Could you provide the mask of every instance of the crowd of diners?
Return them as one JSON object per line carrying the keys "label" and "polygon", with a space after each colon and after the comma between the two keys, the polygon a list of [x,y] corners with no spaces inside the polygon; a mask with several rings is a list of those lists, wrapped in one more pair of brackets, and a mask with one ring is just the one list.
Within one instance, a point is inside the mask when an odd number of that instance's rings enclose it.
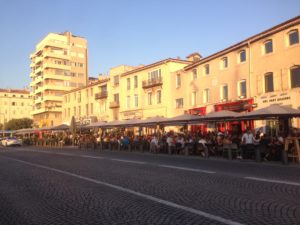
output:
{"label": "crowd of diners", "polygon": [[192,155],[198,155],[203,157],[216,156],[228,158],[228,149],[232,150],[232,157],[238,159],[255,159],[255,150],[259,149],[260,153],[261,159],[266,161],[281,160],[281,156],[282,150],[293,151],[293,144],[285,145],[285,139],[288,137],[299,137],[299,132],[296,128],[292,128],[286,136],[280,133],[274,136],[271,136],[259,130],[255,131],[247,128],[244,133],[238,134],[232,134],[229,132],[212,131],[204,132],[176,132],[172,131],[168,132],[159,132],[147,135],[134,135],[133,132],[127,132],[116,130],[109,132],[103,132],[100,136],[98,133],[88,132],[73,135],[67,132],[46,133],[40,138],[36,135],[27,136],[22,142],[41,146],[60,147],[66,145],[76,145],[80,148],[84,149],[88,148],[105,150],[136,151],[147,151],[151,153],[185,154]]}

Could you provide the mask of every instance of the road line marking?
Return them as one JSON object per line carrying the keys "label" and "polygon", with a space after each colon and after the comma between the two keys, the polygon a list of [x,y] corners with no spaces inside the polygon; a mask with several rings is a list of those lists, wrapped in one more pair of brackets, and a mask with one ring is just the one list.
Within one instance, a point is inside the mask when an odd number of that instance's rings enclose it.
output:
{"label": "road line marking", "polygon": [[146,162],[138,161],[130,160],[126,160],[114,158],[112,158],[109,160],[115,161],[129,163],[142,164],[146,164]]}
{"label": "road line marking", "polygon": [[190,171],[195,172],[200,172],[204,173],[213,174],[217,172],[207,170],[197,169],[185,167],[181,167],[169,165],[168,165],[161,164],[157,166],[168,168],[182,170]]}
{"label": "road line marking", "polygon": [[75,155],[73,156],[77,156],[85,158],[99,159],[104,159],[104,157],[98,156],[82,155]]}
{"label": "road line marking", "polygon": [[242,225],[241,223],[218,216],[199,210],[185,206],[172,202],[155,197],[123,187],[98,180],[91,178],[90,178],[69,172],[63,170],[57,169],[50,167],[25,161],[9,157],[3,157],[17,162],[36,167],[52,171],[73,177],[93,183],[109,187],[114,189],[120,191],[127,193],[159,203],[168,206],[179,209],[201,216],[205,217],[209,219],[213,220],[226,224],[238,225]]}
{"label": "road line marking", "polygon": [[273,183],[277,183],[284,184],[293,185],[300,186],[300,183],[294,182],[284,181],[280,180],[268,179],[253,177],[245,177],[243,178],[253,180],[260,181]]}

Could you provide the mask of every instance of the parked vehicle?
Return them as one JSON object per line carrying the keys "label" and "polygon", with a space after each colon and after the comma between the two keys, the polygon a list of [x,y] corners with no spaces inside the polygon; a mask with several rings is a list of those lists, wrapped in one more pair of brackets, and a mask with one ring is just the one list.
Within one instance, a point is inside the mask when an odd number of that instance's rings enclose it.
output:
{"label": "parked vehicle", "polygon": [[4,138],[1,142],[2,145],[5,146],[21,146],[22,144],[20,140],[14,137],[6,137],[8,138]]}

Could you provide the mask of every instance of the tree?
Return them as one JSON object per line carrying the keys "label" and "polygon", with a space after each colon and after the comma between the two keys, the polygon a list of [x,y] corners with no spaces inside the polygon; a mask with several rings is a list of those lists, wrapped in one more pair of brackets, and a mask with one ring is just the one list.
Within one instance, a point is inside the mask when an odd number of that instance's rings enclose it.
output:
{"label": "tree", "polygon": [[33,120],[28,118],[23,118],[19,119],[13,119],[7,122],[5,126],[5,129],[8,130],[16,130],[26,128],[31,128],[33,123]]}

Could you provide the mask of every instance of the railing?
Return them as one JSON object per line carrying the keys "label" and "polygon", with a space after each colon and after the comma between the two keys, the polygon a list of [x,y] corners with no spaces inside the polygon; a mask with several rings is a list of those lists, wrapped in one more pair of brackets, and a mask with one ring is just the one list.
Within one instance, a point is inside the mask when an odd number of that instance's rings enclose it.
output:
{"label": "railing", "polygon": [[109,107],[112,108],[119,108],[120,107],[120,103],[115,101],[111,101],[113,102],[110,102]]}
{"label": "railing", "polygon": [[108,94],[108,92],[106,91],[102,91],[100,92],[95,94],[95,99],[100,99],[107,98]]}
{"label": "railing", "polygon": [[143,81],[142,83],[142,87],[145,88],[150,88],[156,86],[162,85],[163,84],[162,79],[161,77],[157,77],[159,78],[148,79]]}

